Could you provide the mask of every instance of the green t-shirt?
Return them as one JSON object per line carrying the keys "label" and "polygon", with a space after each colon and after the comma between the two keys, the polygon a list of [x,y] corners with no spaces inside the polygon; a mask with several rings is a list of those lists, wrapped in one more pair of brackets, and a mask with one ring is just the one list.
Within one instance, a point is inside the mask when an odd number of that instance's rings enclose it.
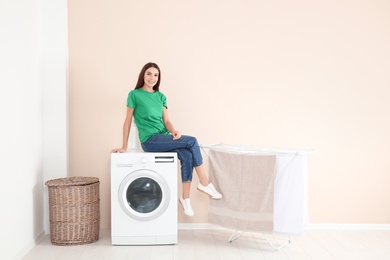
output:
{"label": "green t-shirt", "polygon": [[127,100],[127,106],[133,108],[134,110],[133,116],[139,132],[139,138],[141,143],[149,139],[152,135],[157,134],[169,134],[169,132],[166,128],[162,120],[163,111],[163,107],[167,107],[166,98],[164,94],[158,91],[154,92],[148,92],[140,88],[129,92]]}

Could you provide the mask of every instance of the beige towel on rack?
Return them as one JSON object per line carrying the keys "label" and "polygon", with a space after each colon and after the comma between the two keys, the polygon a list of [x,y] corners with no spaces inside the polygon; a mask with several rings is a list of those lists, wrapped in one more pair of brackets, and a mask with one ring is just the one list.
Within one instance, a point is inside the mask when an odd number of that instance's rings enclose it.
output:
{"label": "beige towel on rack", "polygon": [[209,149],[209,170],[210,180],[214,185],[223,195],[222,200],[210,200],[209,209],[209,223],[219,225],[225,227],[243,231],[255,231],[259,232],[266,231],[273,232],[273,213],[274,191],[275,169],[276,159],[276,155],[261,155],[237,153]]}

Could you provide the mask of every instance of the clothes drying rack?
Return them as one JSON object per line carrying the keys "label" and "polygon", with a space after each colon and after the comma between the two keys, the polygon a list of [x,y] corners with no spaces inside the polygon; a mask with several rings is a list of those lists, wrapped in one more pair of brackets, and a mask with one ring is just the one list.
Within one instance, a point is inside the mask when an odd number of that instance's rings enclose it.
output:
{"label": "clothes drying rack", "polygon": [[[292,155],[292,157],[280,172],[279,176],[276,177],[274,183],[277,183],[279,179],[283,176],[290,165],[296,159],[298,155],[310,154],[316,151],[313,149],[298,149],[286,148],[264,147],[244,145],[238,145],[226,144],[221,142],[221,143],[212,144],[208,145],[202,145],[200,146],[207,156],[210,157],[206,149],[212,149],[220,151],[231,152],[241,154],[264,155]],[[275,250],[278,251],[291,243],[292,243],[291,235],[285,234],[288,238],[282,239],[285,242],[280,245],[275,245],[267,235],[263,233],[264,236],[269,245]],[[242,236],[246,231],[235,230],[228,240],[228,243],[231,243]]]}

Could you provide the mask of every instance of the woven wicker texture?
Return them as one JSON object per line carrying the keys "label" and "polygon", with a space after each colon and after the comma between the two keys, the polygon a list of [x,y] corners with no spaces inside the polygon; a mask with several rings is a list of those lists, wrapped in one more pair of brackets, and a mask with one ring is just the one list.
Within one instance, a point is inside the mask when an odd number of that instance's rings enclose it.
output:
{"label": "woven wicker texture", "polygon": [[90,243],[98,241],[99,235],[100,218],[99,179],[94,177],[70,177],[50,180],[45,183],[48,187],[49,197],[50,231],[51,242],[55,245],[77,245]]}

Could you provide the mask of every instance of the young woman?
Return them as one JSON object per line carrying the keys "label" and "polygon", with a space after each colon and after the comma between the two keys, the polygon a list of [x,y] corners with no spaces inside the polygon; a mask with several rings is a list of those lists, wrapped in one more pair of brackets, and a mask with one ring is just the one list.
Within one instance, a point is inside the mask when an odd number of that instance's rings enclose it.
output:
{"label": "young woman", "polygon": [[167,103],[165,95],[159,91],[161,79],[161,71],[157,64],[153,63],[148,63],[141,69],[135,89],[128,94],[127,105],[127,112],[123,127],[123,143],[121,148],[112,149],[112,152],[126,152],[130,129],[133,116],[139,132],[139,136],[142,149],[146,152],[177,152],[181,165],[181,174],[183,185],[183,193],[179,200],[184,209],[184,213],[189,216],[194,215],[190,200],[190,187],[194,167],[199,179],[198,190],[202,191],[214,199],[221,199],[222,196],[209,181],[205,172],[203,165],[203,161],[198,142],[195,137],[183,135],[175,128],[169,118],[167,110]]}

